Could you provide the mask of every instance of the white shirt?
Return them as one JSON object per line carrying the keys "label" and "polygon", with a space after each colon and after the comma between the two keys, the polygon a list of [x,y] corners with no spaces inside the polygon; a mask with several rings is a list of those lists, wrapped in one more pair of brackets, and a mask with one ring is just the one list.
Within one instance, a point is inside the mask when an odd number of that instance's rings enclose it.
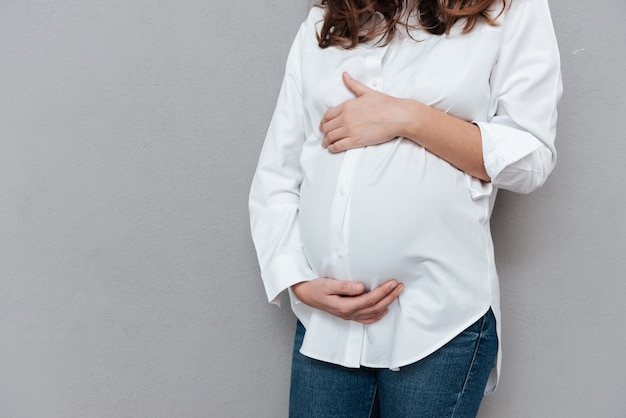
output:
{"label": "white shirt", "polygon": [[[323,17],[323,9],[313,8],[299,30],[288,57],[284,80],[250,192],[251,227],[268,299],[277,304],[280,292],[297,283],[319,277],[361,281],[370,289],[393,277],[406,286],[385,317],[370,326],[344,320],[306,305],[291,293],[292,309],[307,329],[301,352],[310,357],[348,367],[398,368],[419,360],[437,350],[492,308],[500,331],[499,291],[489,220],[498,187],[526,193],[542,185],[555,165],[556,106],[562,91],[558,50],[546,0],[514,0],[495,27],[482,22],[468,34],[461,34],[463,22],[456,24],[450,35],[437,36],[415,29],[411,39],[402,28],[385,48],[363,43],[350,50],[334,47],[319,49],[315,35]],[[319,123],[327,109],[354,97],[341,81],[343,71],[372,88],[393,96],[413,98],[480,126],[485,167],[493,182],[484,184],[407,139],[398,138],[382,144],[333,154],[322,148]],[[498,374],[493,372],[487,390],[494,390]]]}

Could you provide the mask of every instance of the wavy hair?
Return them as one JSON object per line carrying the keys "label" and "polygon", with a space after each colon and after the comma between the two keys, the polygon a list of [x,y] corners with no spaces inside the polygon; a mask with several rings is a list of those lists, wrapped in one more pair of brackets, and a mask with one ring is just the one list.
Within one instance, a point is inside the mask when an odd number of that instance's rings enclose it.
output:
{"label": "wavy hair", "polygon": [[[409,24],[409,18],[413,15],[417,17],[417,26],[435,35],[449,34],[452,27],[458,20],[465,19],[463,33],[470,32],[481,19],[492,25],[496,25],[495,20],[504,10],[506,6],[506,0],[321,0],[319,6],[325,9],[325,17],[320,31],[317,35],[318,43],[321,49],[333,46],[339,46],[346,49],[354,48],[360,43],[378,39],[378,44],[385,45],[392,40],[397,30],[398,24],[408,29],[414,26]],[[502,2],[502,8],[496,17],[492,16],[491,6],[498,2]]]}

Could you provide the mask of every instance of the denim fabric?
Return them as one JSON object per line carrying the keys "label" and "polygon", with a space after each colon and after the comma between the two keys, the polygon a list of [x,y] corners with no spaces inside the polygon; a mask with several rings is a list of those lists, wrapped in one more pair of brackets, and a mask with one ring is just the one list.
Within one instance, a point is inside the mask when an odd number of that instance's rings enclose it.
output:
{"label": "denim fabric", "polygon": [[494,315],[490,309],[485,315],[437,351],[424,359],[395,371],[362,367],[358,369],[347,368],[309,358],[299,353],[305,330],[302,324],[298,322],[293,354],[290,399],[290,418],[408,418],[412,417],[425,418],[463,418],[476,416],[490,371],[494,366],[498,345]]}

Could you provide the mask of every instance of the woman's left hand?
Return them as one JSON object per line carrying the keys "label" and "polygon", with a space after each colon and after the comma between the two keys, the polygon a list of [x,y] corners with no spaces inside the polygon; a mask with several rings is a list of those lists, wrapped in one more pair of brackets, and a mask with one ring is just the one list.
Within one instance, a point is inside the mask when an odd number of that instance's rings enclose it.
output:
{"label": "woman's left hand", "polygon": [[348,89],[354,93],[356,97],[328,110],[320,123],[320,129],[324,134],[322,146],[331,152],[336,153],[355,148],[387,142],[400,134],[403,125],[411,115],[407,115],[407,110],[403,100],[377,91],[352,78],[345,71],[342,76],[344,82]]}
{"label": "woman's left hand", "polygon": [[356,97],[330,109],[326,112],[320,124],[320,129],[324,135],[321,145],[333,154],[354,148],[359,148],[386,142],[396,137],[405,137],[445,160],[457,168],[485,182],[491,181],[483,162],[481,130],[474,124],[434,108],[416,100],[393,97],[367,87],[344,72],[342,76],[345,84]]}

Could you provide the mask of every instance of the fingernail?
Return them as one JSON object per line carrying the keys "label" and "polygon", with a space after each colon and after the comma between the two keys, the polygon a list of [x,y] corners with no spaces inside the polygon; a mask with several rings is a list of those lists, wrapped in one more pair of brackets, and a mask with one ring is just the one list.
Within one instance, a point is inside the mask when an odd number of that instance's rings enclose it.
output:
{"label": "fingernail", "polygon": [[354,284],[352,287],[353,291],[357,292],[361,290],[361,288],[359,284]]}

